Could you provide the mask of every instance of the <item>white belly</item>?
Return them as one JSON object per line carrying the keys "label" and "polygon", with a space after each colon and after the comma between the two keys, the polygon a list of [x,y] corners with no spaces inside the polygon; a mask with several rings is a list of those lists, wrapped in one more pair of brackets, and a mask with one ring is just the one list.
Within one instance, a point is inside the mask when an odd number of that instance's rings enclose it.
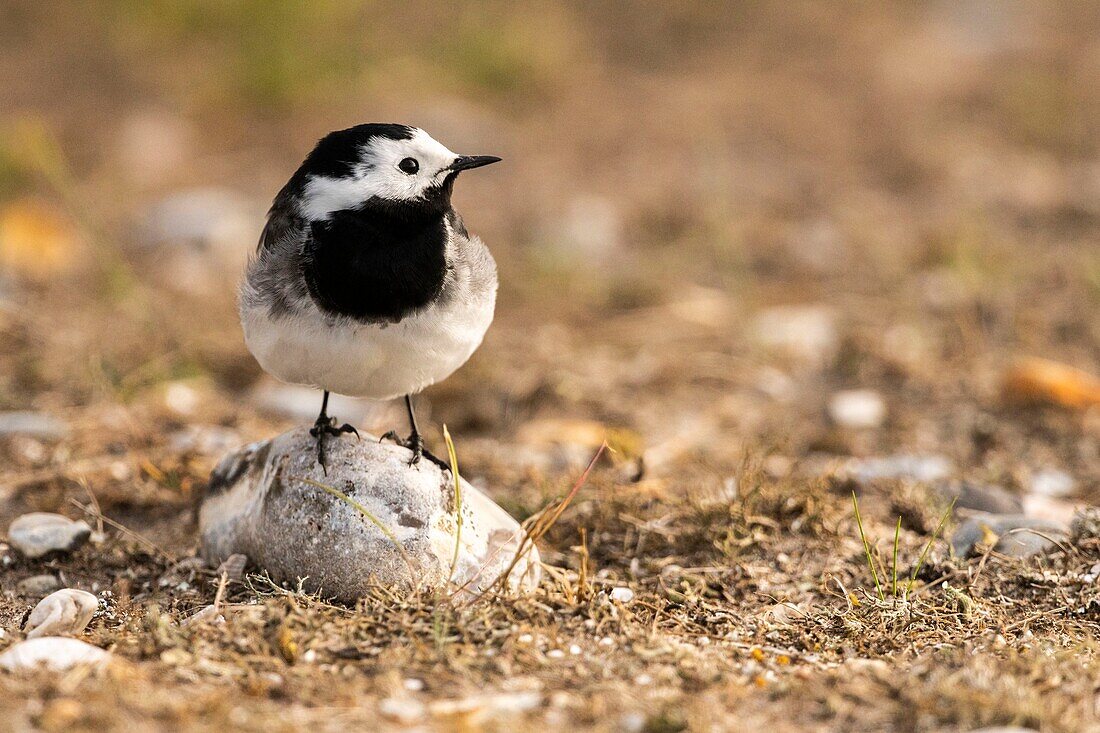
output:
{"label": "white belly", "polygon": [[329,323],[313,307],[302,314],[272,319],[264,309],[247,310],[241,314],[247,346],[265,371],[286,382],[307,385],[341,394],[382,400],[415,393],[447,377],[466,362],[479,345],[493,318],[495,298],[491,297],[466,302],[456,299],[443,308],[432,307],[394,324],[361,324],[346,320]]}

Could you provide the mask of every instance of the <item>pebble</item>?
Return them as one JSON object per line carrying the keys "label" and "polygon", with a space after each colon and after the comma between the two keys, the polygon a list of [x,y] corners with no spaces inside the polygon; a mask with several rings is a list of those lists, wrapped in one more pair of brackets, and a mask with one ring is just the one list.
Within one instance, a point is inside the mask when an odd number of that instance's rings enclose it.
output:
{"label": "pebble", "polygon": [[18,582],[16,587],[20,595],[34,597],[42,597],[60,588],[62,583],[55,576],[48,574],[41,574],[28,577]]}
{"label": "pebble", "polygon": [[236,553],[231,555],[219,565],[216,571],[216,575],[220,577],[224,573],[229,581],[240,581],[243,576],[245,568],[248,562],[248,557],[240,553]]}
{"label": "pebble", "polygon": [[98,600],[96,596],[86,591],[66,588],[54,592],[42,599],[31,612],[24,627],[28,639],[49,636],[79,635],[84,631],[98,608]]}
{"label": "pebble", "polygon": [[634,591],[628,587],[615,587],[610,591],[609,596],[612,600],[625,604],[630,602],[634,599],[635,595]]}
{"label": "pebble", "polygon": [[997,485],[964,481],[943,481],[936,486],[936,492],[947,500],[956,499],[956,509],[966,509],[994,514],[1019,514],[1024,512],[1023,501],[1020,497]]}
{"label": "pebble", "polygon": [[869,483],[876,480],[910,480],[920,482],[933,482],[947,478],[953,472],[953,464],[946,456],[934,455],[897,454],[892,456],[854,460],[849,462],[847,469],[850,475],[859,483]]}
{"label": "pebble", "polygon": [[[318,390],[307,387],[288,385],[265,379],[250,393],[250,399],[258,408],[273,415],[311,423],[317,417],[321,404],[321,394]],[[340,395],[331,394],[328,414],[337,417],[340,421],[358,425],[371,424],[377,415],[385,411],[385,404]]]}
{"label": "pebble", "polygon": [[380,701],[379,706],[379,711],[382,716],[403,725],[412,725],[424,718],[426,711],[424,704],[413,698],[407,697],[387,698]]}
{"label": "pebble", "polygon": [[766,347],[808,361],[823,363],[829,360],[838,352],[839,337],[833,313],[825,306],[781,306],[760,311],[753,320],[751,327],[757,341]]}
{"label": "pebble", "polygon": [[838,426],[855,429],[871,429],[880,427],[886,419],[887,407],[883,397],[873,390],[857,389],[837,392],[830,397],[828,405],[829,416]]}
{"label": "pebble", "polygon": [[169,437],[169,446],[172,451],[178,453],[189,453],[208,456],[220,455],[240,445],[244,442],[239,433],[232,429],[214,425],[188,425],[187,427],[173,433]]}
{"label": "pebble", "polygon": [[56,440],[65,437],[69,430],[68,423],[43,413],[27,411],[12,411],[10,412],[0,412],[0,437],[17,435],[45,440]]}
{"label": "pebble", "polygon": [[1072,495],[1076,488],[1076,483],[1073,477],[1060,470],[1047,468],[1037,471],[1032,477],[1030,483],[1030,491],[1035,494],[1048,497],[1063,498]]}
{"label": "pebble", "polygon": [[19,517],[13,521],[8,530],[8,540],[11,545],[29,559],[36,559],[53,552],[70,552],[82,546],[91,536],[91,527],[82,520],[74,521],[60,514],[41,512],[33,512]]}
{"label": "pebble", "polygon": [[0,669],[10,672],[31,671],[43,668],[52,671],[62,671],[78,666],[90,666],[101,667],[109,661],[112,655],[100,648],[79,640],[65,637],[40,637],[20,642],[10,647],[0,655]]}
{"label": "pebble", "polygon": [[954,533],[951,543],[954,554],[960,557],[967,557],[975,551],[975,546],[987,537],[987,530],[998,537],[993,549],[997,552],[1014,557],[1029,557],[1057,546],[1055,540],[1065,540],[1070,530],[1064,523],[1027,517],[1023,515],[991,515],[972,518],[963,523]]}

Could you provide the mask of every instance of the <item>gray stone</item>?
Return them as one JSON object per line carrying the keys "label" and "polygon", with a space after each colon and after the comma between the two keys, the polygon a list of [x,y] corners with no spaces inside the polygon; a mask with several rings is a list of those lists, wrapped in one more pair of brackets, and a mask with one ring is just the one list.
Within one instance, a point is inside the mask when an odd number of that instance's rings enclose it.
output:
{"label": "gray stone", "polygon": [[54,552],[71,552],[83,545],[91,536],[91,527],[85,522],[81,520],[74,521],[62,515],[44,512],[33,512],[19,517],[9,526],[8,540],[11,545],[29,559],[36,559]]}
{"label": "gray stone", "polygon": [[[303,427],[268,441],[252,444],[224,458],[212,474],[209,492],[200,509],[201,550],[206,561],[214,566],[239,552],[278,581],[295,583],[302,578],[305,590],[351,602],[376,584],[402,590],[448,586],[473,594],[492,586],[510,566],[525,535],[520,525],[480,491],[463,480],[461,487],[461,527],[456,519],[453,477],[426,459],[410,467],[408,449],[379,441],[365,434],[360,441],[353,436],[326,439],[328,474],[324,474],[316,459],[316,442]],[[528,543],[508,578],[510,589],[527,589],[537,584],[540,572],[537,550]],[[321,489],[318,484],[343,493],[350,502]],[[353,502],[370,514],[367,518]]]}
{"label": "gray stone", "polygon": [[48,574],[41,574],[28,577],[18,582],[16,587],[17,591],[20,595],[40,598],[60,588],[60,581],[55,576]]}
{"label": "gray stone", "polygon": [[68,434],[69,428],[67,423],[59,419],[43,413],[28,411],[12,411],[10,412],[0,412],[0,437],[12,435],[19,435],[37,438],[43,440],[55,440],[63,438]]}
{"label": "gray stone", "polygon": [[1022,498],[997,485],[977,483],[963,480],[942,482],[936,486],[936,492],[948,500],[956,499],[955,509],[978,511],[993,514],[1020,514],[1024,511]]}
{"label": "gray stone", "polygon": [[41,600],[30,613],[24,628],[28,639],[46,636],[61,636],[82,634],[98,608],[98,600],[96,596],[85,591],[67,588],[52,593]]}
{"label": "gray stone", "polygon": [[987,533],[991,533],[998,538],[993,548],[996,552],[1015,557],[1027,557],[1057,547],[1056,541],[1066,540],[1070,529],[1063,523],[1017,515],[989,515],[970,518],[955,531],[951,541],[953,552],[960,557],[965,557],[973,553],[976,545],[987,537]]}
{"label": "gray stone", "polygon": [[891,456],[852,460],[847,467],[848,472],[858,483],[869,483],[876,480],[908,480],[924,483],[942,480],[950,476],[953,470],[952,462],[946,457],[939,455],[898,454]]}
{"label": "gray stone", "polygon": [[76,639],[61,637],[41,637],[23,641],[11,646],[0,655],[0,669],[10,672],[36,671],[43,668],[52,671],[62,671],[78,666],[102,667],[110,660],[110,655],[107,651]]}

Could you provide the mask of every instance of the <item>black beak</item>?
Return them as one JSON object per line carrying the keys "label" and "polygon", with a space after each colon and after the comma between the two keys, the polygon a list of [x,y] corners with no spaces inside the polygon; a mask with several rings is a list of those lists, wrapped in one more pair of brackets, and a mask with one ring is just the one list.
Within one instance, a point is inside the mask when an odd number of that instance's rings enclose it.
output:
{"label": "black beak", "polygon": [[501,161],[501,157],[484,155],[486,156],[459,156],[448,168],[448,170],[455,172],[477,168]]}

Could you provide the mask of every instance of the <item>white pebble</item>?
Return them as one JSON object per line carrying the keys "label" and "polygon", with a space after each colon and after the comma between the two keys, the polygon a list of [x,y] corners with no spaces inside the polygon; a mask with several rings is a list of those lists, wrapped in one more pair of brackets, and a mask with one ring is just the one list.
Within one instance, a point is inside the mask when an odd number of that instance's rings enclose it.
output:
{"label": "white pebble", "polygon": [[1070,496],[1075,492],[1076,483],[1073,477],[1062,471],[1054,469],[1042,469],[1033,475],[1030,484],[1031,492],[1038,495],[1058,498]]}
{"label": "white pebble", "polygon": [[839,391],[830,396],[828,407],[829,415],[835,423],[843,427],[858,429],[868,429],[880,427],[885,419],[887,411],[886,403],[878,393],[872,390],[863,389]]}
{"label": "white pebble", "polygon": [[175,413],[182,416],[189,416],[195,411],[199,398],[194,388],[184,382],[173,382],[166,388],[164,400],[166,407]]}
{"label": "white pebble", "polygon": [[422,680],[415,678],[408,678],[404,680],[403,685],[406,690],[413,692],[418,692],[423,690],[425,686],[424,682]]}
{"label": "white pebble", "polygon": [[411,725],[421,720],[425,714],[425,706],[420,702],[412,698],[385,698],[379,704],[379,711],[382,716],[404,725]]}
{"label": "white pebble", "polygon": [[66,588],[54,592],[42,599],[31,612],[24,628],[28,639],[49,636],[79,635],[83,632],[94,615],[98,607],[98,599],[93,594],[80,590]]}
{"label": "white pebble", "polygon": [[21,515],[10,524],[8,531],[8,539],[11,545],[29,559],[36,559],[53,552],[71,552],[85,543],[91,535],[91,527],[83,521],[74,521],[62,515],[44,512],[35,512]]}
{"label": "white pebble", "polygon": [[562,658],[566,655],[562,650],[558,649],[554,649],[547,652],[547,657],[554,659],[558,659]]}
{"label": "white pebble", "polygon": [[0,669],[11,672],[26,671],[43,668],[53,671],[63,671],[79,665],[96,666],[104,666],[110,659],[110,654],[100,648],[79,640],[63,637],[40,637],[15,644],[0,655]]}
{"label": "white pebble", "polygon": [[569,653],[575,656],[581,654],[582,650],[580,646],[576,644],[574,644],[569,647]]}
{"label": "white pebble", "polygon": [[612,600],[617,601],[624,604],[629,603],[634,599],[635,595],[634,591],[627,587],[615,587],[610,591],[609,596]]}

